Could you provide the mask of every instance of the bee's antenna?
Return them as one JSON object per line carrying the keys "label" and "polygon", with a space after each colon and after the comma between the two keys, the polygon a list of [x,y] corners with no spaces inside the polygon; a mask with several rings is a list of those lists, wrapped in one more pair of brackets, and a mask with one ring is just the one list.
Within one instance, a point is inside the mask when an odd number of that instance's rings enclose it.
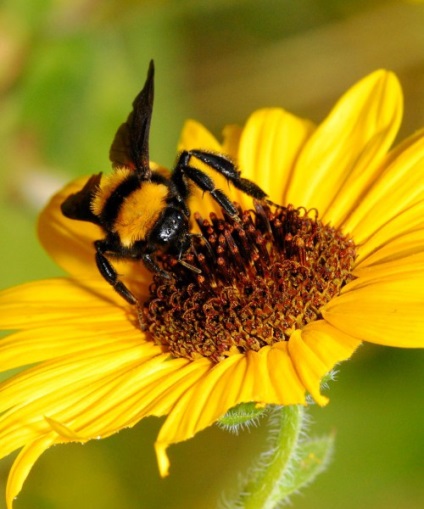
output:
{"label": "bee's antenna", "polygon": [[201,274],[202,272],[200,269],[190,264],[182,259],[179,259],[178,262],[185,267],[190,270],[198,274]]}

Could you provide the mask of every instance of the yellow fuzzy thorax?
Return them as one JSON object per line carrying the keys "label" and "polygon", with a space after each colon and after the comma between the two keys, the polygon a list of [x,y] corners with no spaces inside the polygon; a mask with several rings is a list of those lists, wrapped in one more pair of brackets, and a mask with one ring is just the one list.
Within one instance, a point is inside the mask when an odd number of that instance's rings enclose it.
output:
{"label": "yellow fuzzy thorax", "polygon": [[[140,187],[133,192],[126,198],[121,206],[112,229],[113,232],[118,234],[122,245],[129,248],[135,241],[144,240],[149,232],[153,227],[163,210],[166,198],[168,194],[168,188],[163,184],[154,183],[149,181],[141,182]],[[105,204],[121,182],[124,181],[132,170],[124,168],[118,168],[112,175],[106,176],[94,198],[92,204],[92,210],[94,214],[100,215]]]}

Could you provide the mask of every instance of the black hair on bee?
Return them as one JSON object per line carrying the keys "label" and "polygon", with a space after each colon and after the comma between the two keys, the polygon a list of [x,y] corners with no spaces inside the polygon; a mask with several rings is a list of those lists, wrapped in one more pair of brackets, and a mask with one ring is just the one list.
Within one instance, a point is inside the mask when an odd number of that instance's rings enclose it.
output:
{"label": "black hair on bee", "polygon": [[264,200],[267,194],[252,181],[242,178],[236,166],[225,156],[200,149],[180,152],[174,171],[168,175],[151,168],[149,158],[149,136],[154,94],[154,64],[151,60],[144,87],[134,100],[132,110],[126,121],[118,129],[110,150],[110,159],[115,172],[103,178],[101,173],[92,176],[81,190],[67,197],[61,206],[62,214],[71,219],[91,222],[101,227],[105,235],[103,239],[94,242],[96,264],[101,274],[110,285],[130,304],[137,304],[137,299],[119,278],[109,258],[141,260],[148,269],[164,278],[171,278],[170,274],[160,267],[155,258],[156,252],[166,252],[176,255],[185,266],[196,271],[200,270],[184,262],[183,256],[191,248],[194,235],[190,231],[190,211],[187,204],[190,181],[204,192],[208,192],[229,216],[237,219],[237,210],[225,193],[216,187],[212,178],[190,164],[193,157],[223,176],[237,188],[258,200]]}

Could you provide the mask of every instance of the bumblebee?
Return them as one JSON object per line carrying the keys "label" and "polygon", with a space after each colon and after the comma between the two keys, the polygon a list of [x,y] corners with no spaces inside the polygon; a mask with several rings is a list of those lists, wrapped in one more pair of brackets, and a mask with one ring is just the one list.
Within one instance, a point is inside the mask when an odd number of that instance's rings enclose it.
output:
{"label": "bumblebee", "polygon": [[213,179],[204,172],[192,165],[192,160],[199,160],[213,170],[222,175],[238,189],[258,200],[266,199],[266,193],[254,183],[241,177],[240,172],[228,158],[222,155],[201,150],[184,151],[179,155],[173,172],[167,175],[150,167],[149,156],[149,136],[154,94],[154,64],[151,60],[144,87],[134,100],[133,108],[126,121],[119,127],[112,144],[109,156],[115,172],[103,178],[101,173],[92,176],[81,190],[69,196],[61,205],[62,212],[67,218],[95,223],[104,231],[104,238],[94,242],[96,264],[100,273],[111,286],[130,304],[137,304],[136,298],[120,279],[110,259],[122,259],[141,260],[148,269],[164,278],[171,278],[170,274],[161,268],[155,258],[155,253],[160,252],[176,255],[181,263],[193,270],[199,270],[183,261],[184,254],[191,248],[194,234],[190,232],[190,212],[187,203],[190,193],[190,185],[194,184],[204,192],[208,192],[229,216],[237,220],[237,210],[226,194],[215,186]]}

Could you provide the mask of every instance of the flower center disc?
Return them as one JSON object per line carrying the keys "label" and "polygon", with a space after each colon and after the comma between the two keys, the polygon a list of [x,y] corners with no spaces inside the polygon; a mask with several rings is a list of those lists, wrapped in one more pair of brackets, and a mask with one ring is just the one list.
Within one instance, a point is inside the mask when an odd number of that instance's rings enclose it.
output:
{"label": "flower center disc", "polygon": [[[351,280],[356,251],[353,241],[339,230],[321,223],[315,210],[309,211],[302,208],[272,206],[262,203],[255,203],[255,211],[239,211],[241,221],[237,222],[226,216],[223,220],[212,213],[209,220],[201,218],[199,214],[193,215],[203,235],[194,238],[192,251],[184,258],[185,266],[175,256],[163,255],[161,259],[164,268],[176,278],[167,281],[155,275],[149,300],[143,304],[140,313],[140,320],[158,344],[165,346],[173,356],[194,359],[200,356],[218,362],[233,353],[242,353],[289,339],[294,330],[303,328],[307,323],[321,318],[320,308],[340,293],[341,288]],[[193,267],[200,269],[201,273],[196,272]]]}

